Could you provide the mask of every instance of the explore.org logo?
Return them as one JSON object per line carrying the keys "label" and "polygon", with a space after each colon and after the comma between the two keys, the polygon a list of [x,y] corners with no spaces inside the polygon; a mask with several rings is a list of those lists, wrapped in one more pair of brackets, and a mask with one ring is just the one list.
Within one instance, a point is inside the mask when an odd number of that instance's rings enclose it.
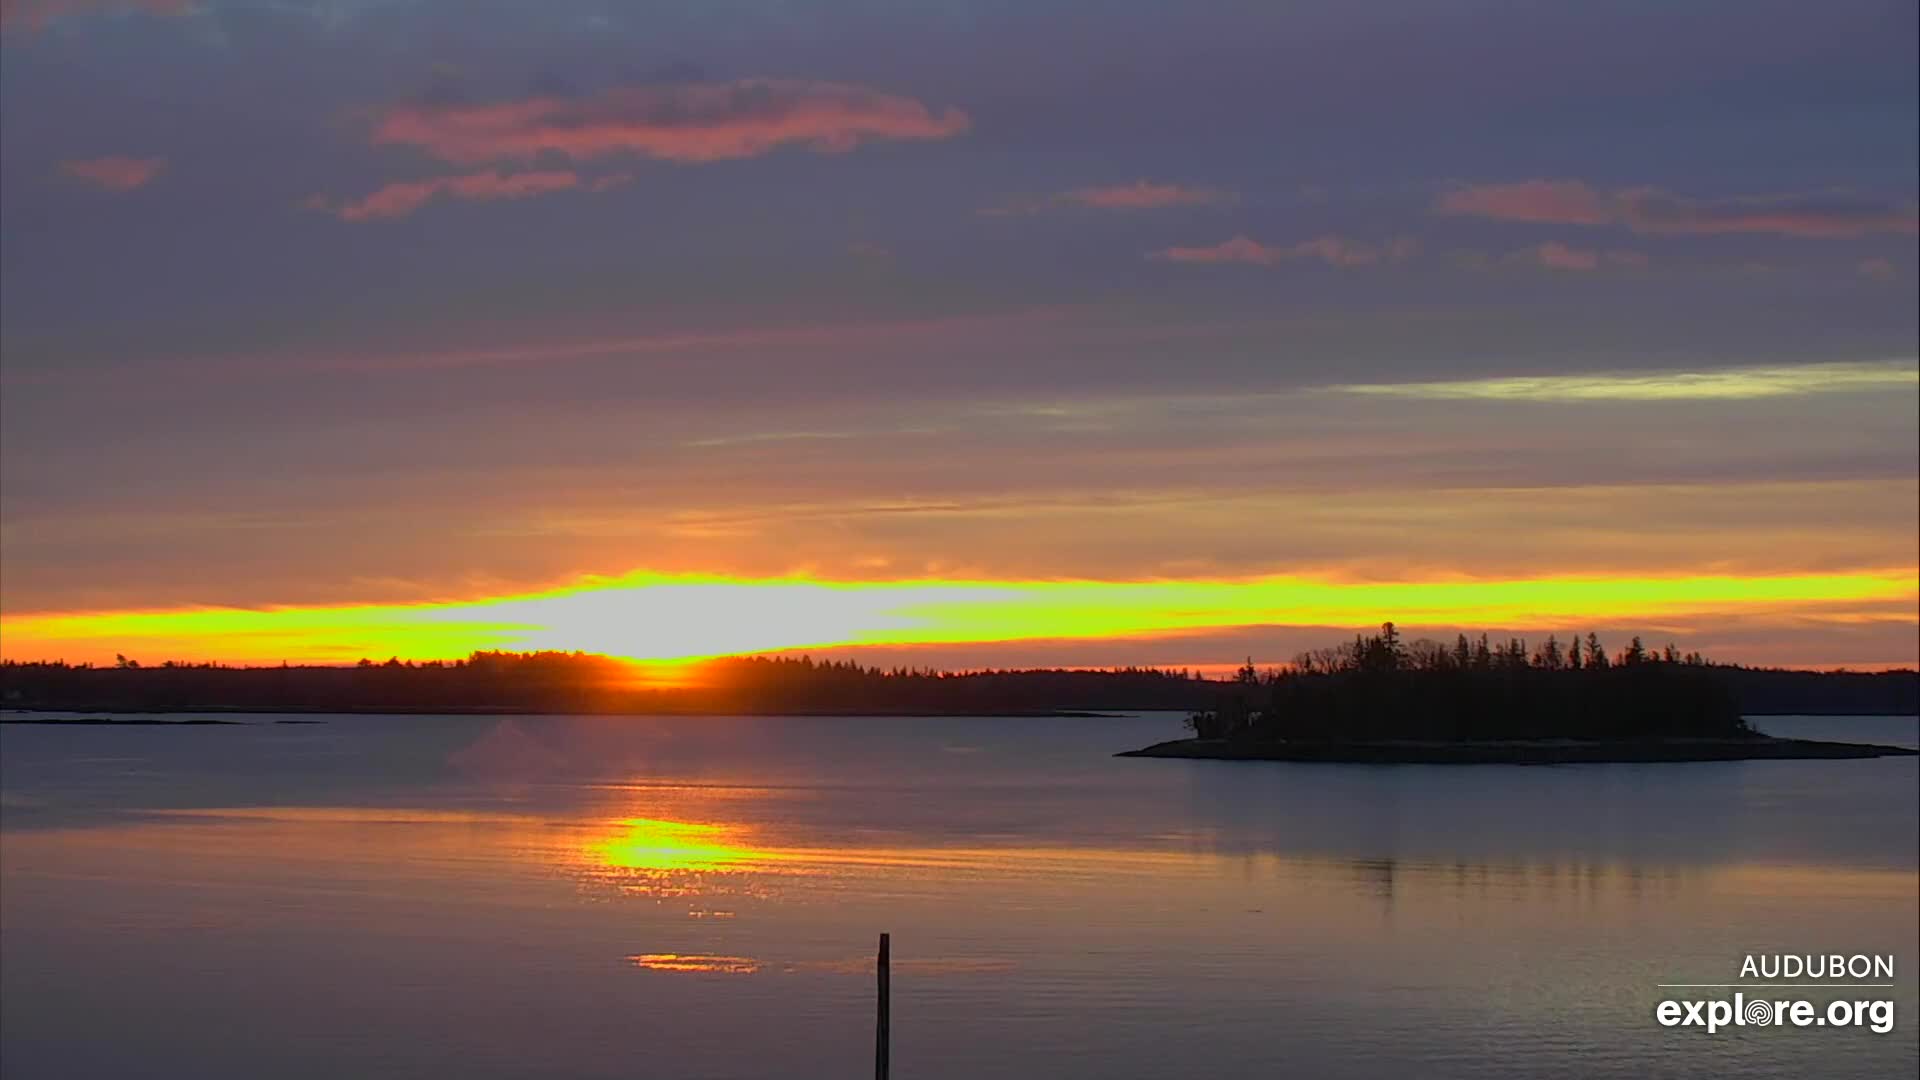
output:
{"label": "explore.org logo", "polygon": [[[1655,1019],[1664,1027],[1700,1027],[1710,1034],[1732,1027],[1862,1027],[1881,1035],[1893,1030],[1894,1008],[1892,998],[1857,993],[1866,990],[1893,990],[1893,955],[1825,955],[1746,956],[1739,975],[1754,982],[1699,984],[1657,984],[1663,989],[1708,989],[1735,990],[1730,998],[1664,999],[1654,1008]],[[1768,993],[1783,990],[1811,990],[1842,992],[1832,1000],[1819,1004],[1802,996]],[[1804,979],[1799,982],[1762,981]]]}

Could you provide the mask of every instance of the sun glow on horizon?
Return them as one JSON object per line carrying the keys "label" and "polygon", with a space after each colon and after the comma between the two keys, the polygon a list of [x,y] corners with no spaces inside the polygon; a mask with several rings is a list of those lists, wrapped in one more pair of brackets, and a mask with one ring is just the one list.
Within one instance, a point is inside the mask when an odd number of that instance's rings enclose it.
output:
{"label": "sun glow on horizon", "polygon": [[952,580],[837,581],[800,578],[741,579],[637,573],[615,578],[590,578],[549,591],[435,604],[193,609],[7,615],[0,622],[7,658],[110,662],[115,654],[244,663],[350,663],[360,658],[448,659],[490,649],[581,651],[644,663],[642,679],[676,685],[696,676],[693,663],[722,656],[855,646],[908,646],[1139,638],[1260,626],[1359,626],[1390,618],[1406,624],[1561,629],[1576,623],[1749,614],[1830,623],[1913,622],[1920,577],[1913,568],[1824,574],[1738,575],[1559,576],[1493,580],[1355,581],[1297,575],[1217,580]]}

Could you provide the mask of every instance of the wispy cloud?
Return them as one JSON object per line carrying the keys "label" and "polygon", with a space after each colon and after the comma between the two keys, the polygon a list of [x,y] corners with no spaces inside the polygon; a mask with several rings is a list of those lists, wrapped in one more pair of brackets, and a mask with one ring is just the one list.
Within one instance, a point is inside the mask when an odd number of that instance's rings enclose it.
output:
{"label": "wispy cloud", "polygon": [[617,87],[586,96],[546,96],[484,104],[418,102],[375,109],[371,139],[374,144],[412,146],[455,165],[529,159],[547,152],[582,161],[625,154],[683,163],[701,163],[758,156],[792,143],[824,152],[844,152],[868,141],[895,139],[940,139],[962,134],[971,125],[968,116],[956,107],[937,112],[916,100],[859,86],[806,80],[750,79],[737,81]]}
{"label": "wispy cloud", "polygon": [[1609,250],[1605,251],[1575,248],[1556,240],[1511,252],[1505,261],[1535,265],[1549,269],[1581,272],[1597,270],[1605,266],[1640,268],[1647,266],[1650,260],[1644,253],[1628,250]]}
{"label": "wispy cloud", "polygon": [[1864,259],[1856,267],[1857,272],[1863,276],[1880,280],[1890,280],[1897,276],[1897,269],[1891,260],[1882,257]]}
{"label": "wispy cloud", "polygon": [[1445,214],[1478,216],[1507,221],[1556,224],[1603,225],[1614,221],[1614,210],[1605,196],[1579,181],[1535,179],[1516,183],[1475,186],[1445,193],[1437,200],[1436,209]]}
{"label": "wispy cloud", "polygon": [[683,440],[680,445],[687,448],[702,449],[740,446],[753,444],[822,441],[836,441],[860,438],[862,433],[847,431],[769,431]]}
{"label": "wispy cloud", "polygon": [[1848,196],[1789,195],[1710,200],[1688,199],[1650,188],[1638,188],[1621,194],[1629,223],[1637,231],[1651,233],[1769,233],[1805,237],[1842,237],[1881,233],[1914,233],[1920,230],[1920,213],[1912,203],[1900,205]]}
{"label": "wispy cloud", "polygon": [[1468,187],[1442,194],[1435,205],[1438,212],[1515,222],[1591,226],[1613,225],[1648,234],[1719,234],[1752,233],[1808,237],[1845,237],[1881,233],[1914,233],[1920,230],[1920,214],[1915,205],[1842,194],[1781,194],[1712,199],[1687,198],[1648,185],[1605,193],[1581,181],[1535,179],[1514,183]]}
{"label": "wispy cloud", "polygon": [[109,156],[97,158],[62,161],[59,167],[61,172],[71,179],[108,191],[123,192],[139,188],[150,182],[164,170],[166,163],[164,158],[137,158],[121,156]]}
{"label": "wispy cloud", "polygon": [[[586,362],[625,355],[655,355],[706,350],[845,347],[976,334],[986,335],[1025,334],[1060,322],[1069,308],[1036,307],[1006,312],[886,321],[831,322],[672,332],[598,339],[568,339],[414,352],[360,351],[269,354],[238,353],[219,357],[195,357],[159,362],[174,378],[191,374],[221,378],[276,376],[312,372],[399,372]],[[84,382],[101,377],[98,370],[64,369],[58,377]],[[0,374],[0,385],[15,385],[38,380],[10,371]],[[307,200],[309,208],[335,212],[322,196]]]}
{"label": "wispy cloud", "polygon": [[182,16],[194,13],[198,6],[195,0],[0,0],[0,28],[21,28],[36,30],[57,19],[73,16],[137,12],[156,15]]}
{"label": "wispy cloud", "polygon": [[1532,401],[1539,402],[1702,400],[1738,400],[1822,393],[1920,389],[1920,367],[1913,359],[1876,362],[1844,362],[1781,366],[1752,366],[1693,372],[1630,372],[1502,377],[1445,381],[1333,385],[1324,389],[1339,393],[1436,400]]}
{"label": "wispy cloud", "polygon": [[405,217],[439,196],[476,201],[519,199],[570,190],[604,191],[632,180],[629,174],[615,174],[586,181],[573,171],[559,170],[501,174],[493,171],[387,184],[362,198],[340,204],[320,195],[312,196],[303,204],[309,208],[323,210],[345,221],[358,222]]}
{"label": "wispy cloud", "polygon": [[1418,242],[1410,237],[1399,237],[1380,245],[1357,242],[1330,234],[1289,245],[1266,245],[1242,234],[1217,244],[1197,247],[1172,247],[1151,253],[1150,258],[1183,263],[1242,263],[1268,266],[1294,260],[1319,260],[1331,266],[1344,268],[1406,261],[1418,252]]}
{"label": "wispy cloud", "polygon": [[1063,193],[1064,201],[1095,208],[1129,210],[1185,205],[1202,205],[1234,202],[1237,197],[1234,193],[1215,189],[1151,183],[1143,179],[1127,185],[1082,188]]}
{"label": "wispy cloud", "polygon": [[1238,201],[1238,193],[1220,189],[1189,186],[1173,183],[1157,183],[1142,179],[1130,184],[1082,187],[1043,197],[1017,199],[1002,205],[981,209],[980,214],[988,216],[1005,216],[1037,213],[1051,208],[1076,207],[1104,210],[1131,211],[1180,206],[1227,205]]}

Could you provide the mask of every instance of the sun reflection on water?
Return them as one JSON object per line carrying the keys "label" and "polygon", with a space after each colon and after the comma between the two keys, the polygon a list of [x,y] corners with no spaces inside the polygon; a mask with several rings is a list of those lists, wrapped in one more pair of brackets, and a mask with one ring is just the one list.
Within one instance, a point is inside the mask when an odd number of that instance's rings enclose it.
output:
{"label": "sun reflection on water", "polygon": [[[803,853],[785,851],[754,842],[746,826],[659,818],[633,817],[613,820],[582,850],[580,861],[587,877],[630,894],[659,898],[733,895],[763,897],[771,894],[769,876],[817,873]],[[730,910],[712,917],[732,917]]]}
{"label": "sun reflection on water", "polygon": [[655,953],[631,955],[627,959],[636,966],[648,970],[677,973],[718,974],[740,975],[757,973],[760,969],[759,962],[749,957],[701,954]]}
{"label": "sun reflection on water", "polygon": [[608,868],[656,871],[696,871],[724,869],[753,861],[757,852],[739,841],[738,830],[711,824],[640,818],[619,820],[619,830],[614,836],[596,842],[591,850],[600,863]]}

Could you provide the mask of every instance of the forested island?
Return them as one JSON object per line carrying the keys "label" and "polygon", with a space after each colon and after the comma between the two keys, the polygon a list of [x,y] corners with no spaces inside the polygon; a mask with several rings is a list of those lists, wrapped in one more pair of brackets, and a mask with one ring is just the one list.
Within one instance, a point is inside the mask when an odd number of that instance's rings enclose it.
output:
{"label": "forested island", "polygon": [[[1593,637],[1570,649],[1551,638],[1536,649],[1516,641],[1399,642],[1397,632],[1388,641],[1372,638],[1296,657],[1292,664],[1260,672],[1249,663],[1235,678],[1211,678],[1192,671],[1147,668],[942,671],[790,656],[725,658],[670,672],[666,676],[611,658],[582,653],[479,652],[449,661],[362,660],[352,665],[231,666],[122,657],[112,665],[0,662],[0,707],[12,710],[118,713],[454,713],[1019,715],[1160,710],[1211,715],[1209,737],[1260,741],[1308,718],[1408,715],[1394,695],[1454,695],[1459,723],[1488,723],[1497,715],[1528,716],[1525,694],[1549,695],[1535,702],[1553,715],[1561,698],[1578,704],[1568,717],[1615,715],[1622,708],[1697,710],[1708,693],[1719,716],[1730,699],[1732,714],[1914,714],[1920,707],[1920,676],[1912,671],[1881,673],[1796,671],[1715,664],[1670,648],[1655,653],[1634,643],[1612,655]],[[1511,704],[1493,712],[1472,705],[1496,690]],[[1394,677],[1380,679],[1388,656]]]}
{"label": "forested island", "polygon": [[1188,716],[1192,738],[1172,741],[1122,755],[1367,763],[1560,763],[1871,757],[1916,753],[1902,748],[1768,737],[1748,725],[1733,684],[1702,656],[1647,649],[1638,638],[1611,657],[1593,634],[1563,646],[1553,635],[1535,649],[1518,639],[1496,644],[1460,635],[1450,646],[1430,641],[1404,642],[1391,622],[1376,635],[1358,636],[1348,645],[1301,654],[1290,667],[1262,674],[1249,663],[1217,705]]}

